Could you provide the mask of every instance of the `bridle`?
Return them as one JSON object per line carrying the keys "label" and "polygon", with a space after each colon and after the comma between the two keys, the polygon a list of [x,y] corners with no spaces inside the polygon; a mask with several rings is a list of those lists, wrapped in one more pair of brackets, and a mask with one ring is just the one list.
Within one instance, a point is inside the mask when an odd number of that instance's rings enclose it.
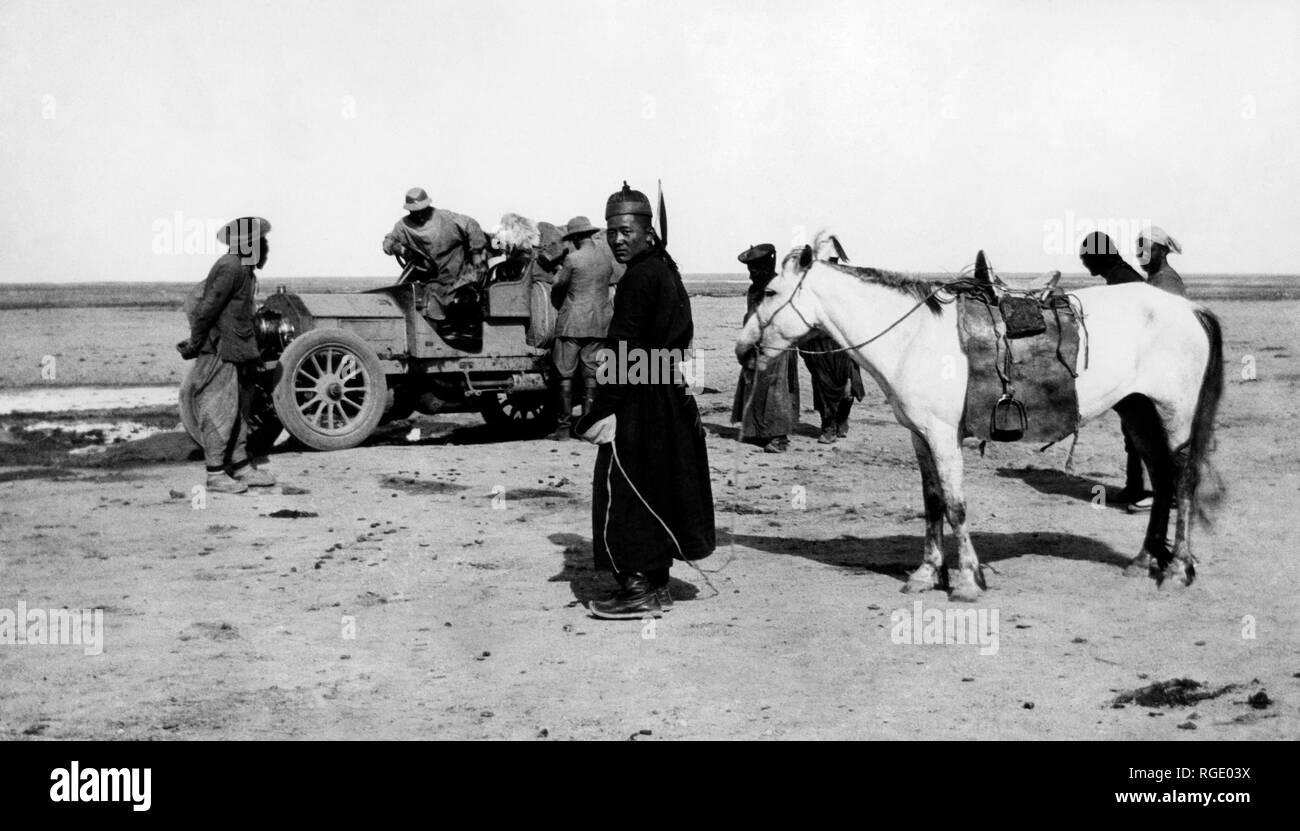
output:
{"label": "bridle", "polygon": [[[960,278],[937,287],[905,313],[881,331],[864,341],[853,345],[826,350],[814,350],[802,349],[797,345],[781,348],[767,347],[762,344],[765,330],[780,312],[789,306],[809,330],[818,329],[815,325],[809,322],[793,302],[796,296],[801,290],[805,279],[815,262],[802,273],[796,286],[787,299],[764,321],[756,308],[755,313],[759,327],[759,336],[754,348],[765,354],[769,352],[778,353],[794,351],[804,355],[824,355],[855,350],[866,346],[877,340],[895,328],[919,309],[933,300],[946,304],[955,302],[957,295],[951,291],[955,286],[974,282],[966,278]],[[938,296],[943,292],[948,292],[952,295],[947,299]]]}

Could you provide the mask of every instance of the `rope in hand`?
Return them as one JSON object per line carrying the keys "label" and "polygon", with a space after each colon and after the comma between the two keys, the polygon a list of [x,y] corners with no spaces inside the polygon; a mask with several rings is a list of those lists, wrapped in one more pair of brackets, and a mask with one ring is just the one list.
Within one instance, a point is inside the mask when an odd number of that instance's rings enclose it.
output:
{"label": "rope in hand", "polygon": [[[779,312],[789,305],[810,329],[814,328],[792,304],[794,296],[802,288],[803,276],[789,298],[765,322],[759,316],[759,337],[754,348],[764,353],[798,352],[805,355],[833,354],[862,348],[887,334],[918,310],[933,300],[946,304],[955,302],[957,296],[952,290],[958,286],[977,285],[973,279],[962,277],[937,287],[899,318],[877,334],[859,343],[830,350],[805,350],[797,346],[773,349],[762,345],[763,332]],[[679,542],[669,526],[639,491],[624,467],[618,454],[616,438],[610,442],[612,463],[607,469],[606,483],[607,499],[603,532],[607,554],[617,574],[619,570],[608,542],[608,528],[612,507],[612,470],[616,466],[636,497],[665,530],[677,551],[678,557],[697,572],[716,597],[720,592],[707,575],[720,572],[727,564],[711,572],[707,571],[685,557]],[[744,419],[751,407],[757,388],[757,369],[754,370],[754,381],[749,386],[742,409],[742,416],[736,444],[740,444],[744,426]],[[736,512],[733,500],[731,534],[734,560],[735,519]],[[738,485],[736,458],[733,451],[733,484]],[[953,293],[952,297],[945,299],[938,296],[944,292]]]}
{"label": "rope in hand", "polygon": [[669,526],[642,495],[628,474],[619,457],[615,438],[609,442],[611,449],[613,463],[607,468],[607,501],[603,534],[607,553],[616,573],[619,572],[608,539],[608,528],[612,506],[612,470],[616,466],[627,484],[641,503],[659,523],[668,535],[677,551],[678,557],[698,573],[709,589],[713,591],[713,597],[721,593],[709,579],[706,572],[692,561],[686,558],[680,544]]}

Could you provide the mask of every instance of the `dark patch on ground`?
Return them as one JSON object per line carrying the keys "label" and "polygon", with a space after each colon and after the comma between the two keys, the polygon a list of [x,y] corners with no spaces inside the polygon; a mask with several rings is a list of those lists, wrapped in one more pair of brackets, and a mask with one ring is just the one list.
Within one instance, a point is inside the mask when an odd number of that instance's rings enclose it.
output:
{"label": "dark patch on ground", "polygon": [[1212,689],[1199,682],[1186,678],[1182,678],[1153,683],[1144,687],[1122,692],[1112,701],[1112,706],[1133,703],[1147,707],[1184,707],[1193,705],[1201,701],[1216,698],[1237,688],[1234,683],[1216,689]]}
{"label": "dark patch on ground", "polygon": [[571,500],[575,498],[572,494],[565,493],[556,489],[522,488],[505,491],[504,497],[506,500],[519,499],[530,499],[553,498]]}
{"label": "dark patch on ground", "polygon": [[[407,476],[390,476],[381,476],[379,483],[382,487],[411,494],[440,494],[456,492],[466,490],[468,486],[436,480],[424,480]],[[548,492],[547,496],[555,496],[554,492]]]}
{"label": "dark patch on ground", "polygon": [[0,483],[47,478],[51,477],[56,471],[50,468],[28,468],[14,471],[0,472]]}
{"label": "dark patch on ground", "polygon": [[185,641],[197,636],[201,636],[217,641],[225,641],[238,640],[240,636],[238,631],[232,624],[224,622],[197,622],[190,627],[194,634],[181,634],[180,639]]}
{"label": "dark patch on ground", "polygon": [[[59,468],[121,468],[163,463],[182,463],[202,459],[202,450],[182,431],[159,433],[137,440],[120,442],[107,446],[102,452],[72,455],[70,451],[87,446],[102,445],[102,440],[96,440],[96,431],[80,433],[60,429],[33,431],[14,424],[8,431],[7,441],[0,442],[0,466],[39,466],[47,469],[44,474],[27,472],[20,478],[41,478],[54,476]],[[132,412],[129,420],[149,422]],[[85,413],[76,413],[78,420],[90,418]],[[174,416],[167,426],[176,424]]]}
{"label": "dark patch on ground", "polygon": [[720,514],[759,515],[776,514],[775,510],[739,503],[724,502],[715,504],[715,513]]}
{"label": "dark patch on ground", "polygon": [[312,518],[320,516],[316,512],[304,511],[289,509],[281,509],[270,513],[266,515],[275,518],[287,518],[291,519],[306,518]]}
{"label": "dark patch on ground", "polygon": [[1265,709],[1272,705],[1273,702],[1264,690],[1262,690],[1250,696],[1246,701],[1253,709]]}

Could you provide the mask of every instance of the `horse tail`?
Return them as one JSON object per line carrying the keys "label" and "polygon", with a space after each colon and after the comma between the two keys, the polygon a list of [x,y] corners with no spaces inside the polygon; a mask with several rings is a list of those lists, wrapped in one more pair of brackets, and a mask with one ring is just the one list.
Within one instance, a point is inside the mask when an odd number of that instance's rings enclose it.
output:
{"label": "horse tail", "polygon": [[[1214,474],[1209,458],[1214,448],[1215,420],[1222,396],[1224,383],[1222,334],[1219,319],[1207,309],[1198,306],[1193,312],[1208,338],[1209,354],[1195,409],[1189,443],[1186,475],[1191,477],[1191,485],[1196,516],[1208,525],[1212,522],[1214,512],[1225,494],[1225,487],[1221,479]],[[1211,479],[1214,491],[1197,499],[1196,490],[1203,477]]]}

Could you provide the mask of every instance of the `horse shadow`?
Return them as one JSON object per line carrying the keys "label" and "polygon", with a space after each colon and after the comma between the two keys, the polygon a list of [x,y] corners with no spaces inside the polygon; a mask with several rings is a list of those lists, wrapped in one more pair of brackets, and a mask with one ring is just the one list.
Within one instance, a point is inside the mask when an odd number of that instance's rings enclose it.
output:
{"label": "horse shadow", "polygon": [[[903,582],[921,563],[923,536],[914,534],[873,537],[848,536],[827,540],[748,534],[730,535],[720,529],[719,547],[727,542],[778,555],[800,557],[851,572],[864,573],[869,572],[891,577]],[[1090,537],[1054,532],[1021,532],[1005,533],[976,531],[970,536],[982,564],[990,564],[1031,554],[1124,567],[1130,562],[1131,558]],[[944,549],[949,552],[952,547],[949,542]]]}
{"label": "horse shadow", "polygon": [[[563,548],[563,564],[560,572],[548,578],[548,582],[568,582],[577,604],[606,598],[618,585],[611,572],[596,569],[593,560],[591,539],[576,534],[558,532],[547,536],[550,542]],[[670,576],[669,589],[674,601],[690,601],[698,597],[698,588],[692,584]]]}
{"label": "horse shadow", "polygon": [[1018,479],[1041,493],[1056,496],[1064,496],[1088,502],[1096,502],[1098,494],[1105,493],[1104,507],[1120,510],[1125,507],[1118,499],[1121,492],[1121,488],[1108,485],[1101,480],[1087,476],[1070,474],[1058,469],[1029,467],[1025,468],[1002,467],[997,469],[996,476],[1008,479]]}
{"label": "horse shadow", "polygon": [[725,425],[712,422],[702,422],[704,427],[707,432],[721,439],[733,441],[738,439],[740,425]]}
{"label": "horse shadow", "polygon": [[[739,425],[725,425],[713,422],[704,422],[703,425],[707,432],[721,439],[728,440],[737,440],[739,435]],[[800,421],[794,425],[790,435],[811,438],[819,438],[822,431],[817,427]]]}

